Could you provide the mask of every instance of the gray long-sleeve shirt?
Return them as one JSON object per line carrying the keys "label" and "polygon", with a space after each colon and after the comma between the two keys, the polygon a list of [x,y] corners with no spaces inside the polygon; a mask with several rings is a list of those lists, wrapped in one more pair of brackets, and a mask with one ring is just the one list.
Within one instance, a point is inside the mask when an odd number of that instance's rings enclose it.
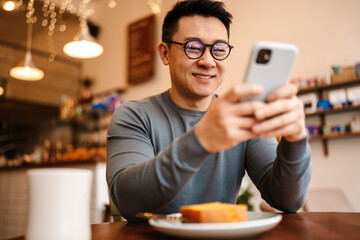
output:
{"label": "gray long-sleeve shirt", "polygon": [[287,142],[283,138],[279,143],[274,139],[264,139],[258,138],[243,142],[228,150],[212,154],[202,147],[195,133],[194,128],[205,112],[182,109],[173,102],[168,91],[139,101],[131,101],[122,105],[115,111],[108,131],[107,144],[107,181],[113,201],[123,217],[132,222],[136,213],[142,212],[174,213],[179,211],[179,207],[183,205],[215,201],[235,203],[245,170],[261,193],[262,197],[273,207],[286,212],[295,212],[304,204],[311,174],[310,157],[310,148],[306,138],[294,143]]}

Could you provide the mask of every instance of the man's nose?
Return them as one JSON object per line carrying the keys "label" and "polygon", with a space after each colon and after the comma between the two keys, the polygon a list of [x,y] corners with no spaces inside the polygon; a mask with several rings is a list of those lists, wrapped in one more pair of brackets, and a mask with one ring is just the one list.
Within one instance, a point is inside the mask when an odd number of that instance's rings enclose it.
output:
{"label": "man's nose", "polygon": [[211,54],[210,49],[211,48],[207,46],[204,53],[200,58],[198,62],[201,65],[209,68],[212,67],[216,66],[216,62],[214,61],[216,61]]}

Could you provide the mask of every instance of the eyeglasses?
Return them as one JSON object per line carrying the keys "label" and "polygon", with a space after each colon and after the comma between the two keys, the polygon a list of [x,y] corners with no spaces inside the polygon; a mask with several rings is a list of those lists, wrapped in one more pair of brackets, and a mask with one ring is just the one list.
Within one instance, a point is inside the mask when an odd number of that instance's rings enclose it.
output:
{"label": "eyeglasses", "polygon": [[166,43],[171,43],[183,46],[184,47],[184,51],[187,57],[191,59],[199,59],[204,53],[207,46],[210,47],[210,52],[213,58],[220,61],[225,59],[229,56],[230,52],[233,47],[229,44],[225,42],[217,42],[211,45],[212,44],[205,44],[201,42],[196,40],[192,40],[185,43],[180,43],[175,41],[167,40]]}

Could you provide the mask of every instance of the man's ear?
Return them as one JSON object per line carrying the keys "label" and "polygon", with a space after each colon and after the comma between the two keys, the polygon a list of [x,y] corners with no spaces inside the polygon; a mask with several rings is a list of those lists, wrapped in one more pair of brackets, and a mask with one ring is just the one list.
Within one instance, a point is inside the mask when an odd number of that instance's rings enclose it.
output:
{"label": "man's ear", "polygon": [[163,42],[159,44],[158,48],[158,52],[162,62],[163,62],[164,65],[168,65],[169,63],[169,49],[167,44]]}

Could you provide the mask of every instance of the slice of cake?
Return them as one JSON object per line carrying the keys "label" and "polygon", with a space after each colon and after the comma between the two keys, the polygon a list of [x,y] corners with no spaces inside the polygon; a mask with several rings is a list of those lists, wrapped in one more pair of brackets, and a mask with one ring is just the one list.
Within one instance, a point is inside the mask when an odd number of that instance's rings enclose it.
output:
{"label": "slice of cake", "polygon": [[242,204],[232,204],[216,202],[211,203],[197,204],[193,205],[181,206],[180,210],[182,217],[191,221],[203,223],[237,222],[246,221],[247,219],[247,206]]}

